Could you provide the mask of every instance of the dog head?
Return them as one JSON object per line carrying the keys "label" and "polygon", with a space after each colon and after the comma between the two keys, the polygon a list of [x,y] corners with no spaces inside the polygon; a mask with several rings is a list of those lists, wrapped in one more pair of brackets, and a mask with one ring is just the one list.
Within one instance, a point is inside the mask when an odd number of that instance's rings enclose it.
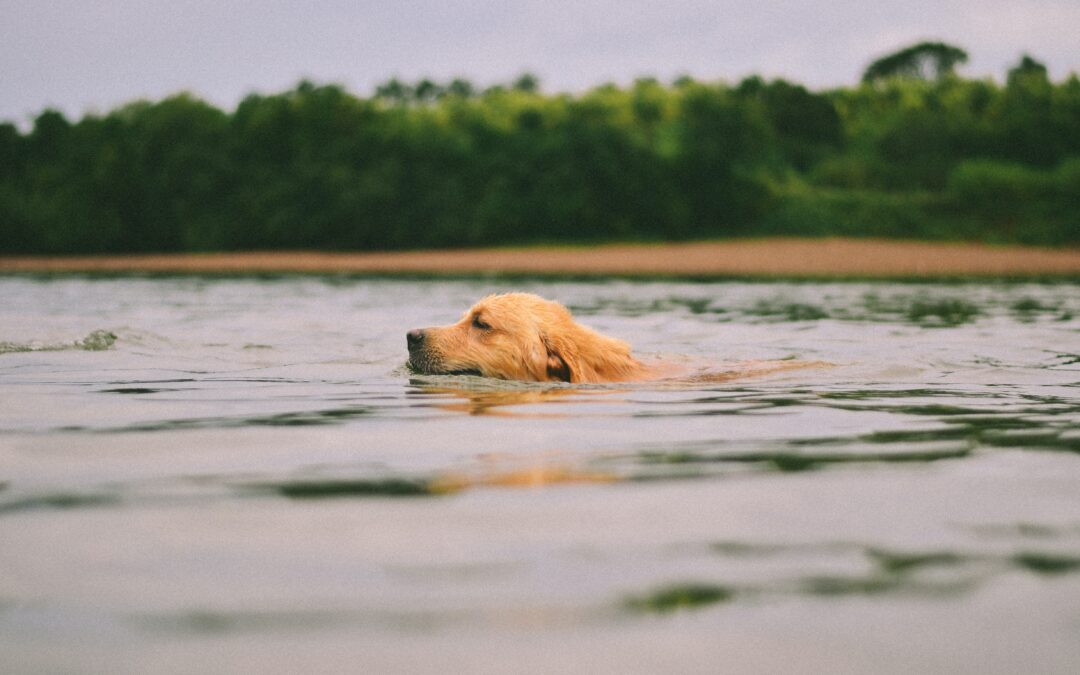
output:
{"label": "dog head", "polygon": [[568,310],[558,303],[528,293],[507,293],[486,297],[469,309],[458,323],[447,326],[410,330],[407,335],[410,366],[419,372],[431,374],[475,374],[496,378],[530,381],[596,382],[631,379],[642,367],[630,354],[630,347],[625,342],[604,336],[575,322]]}

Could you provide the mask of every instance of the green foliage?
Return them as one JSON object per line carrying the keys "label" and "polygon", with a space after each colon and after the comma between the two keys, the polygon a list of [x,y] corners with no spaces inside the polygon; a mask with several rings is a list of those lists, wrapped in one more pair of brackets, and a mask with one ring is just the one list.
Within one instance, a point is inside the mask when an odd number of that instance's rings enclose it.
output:
{"label": "green foliage", "polygon": [[[365,100],[337,86],[302,82],[290,92],[250,96],[226,113],[186,93],[72,121],[53,110],[42,111],[28,132],[0,123],[0,253],[82,253],[312,248],[366,250],[567,241],[654,240],[773,234],[960,238],[1076,245],[1080,226],[1080,80],[1049,81],[1045,66],[1025,55],[1002,84],[953,78],[883,77],[854,88],[818,93],[789,82],[751,77],[734,87],[682,78],[670,86],[645,78],[624,89],[610,84],[577,95],[543,94],[534,75],[481,91],[467,81],[405,83],[390,79]],[[936,55],[944,69],[949,51],[923,49],[911,53]]]}
{"label": "green foliage", "polygon": [[941,217],[944,200],[931,192],[891,192],[872,190],[833,189],[798,183],[790,183],[774,187],[770,203],[771,207],[757,230],[762,235],[871,237],[906,239],[922,239],[979,238],[978,232],[962,229],[966,224]]}
{"label": "green foliage", "polygon": [[950,175],[948,194],[957,212],[976,214],[984,226],[985,238],[1000,241],[1019,241],[1029,243],[1080,244],[1080,156],[1064,162],[1054,169],[1047,170],[1011,163],[986,160],[973,160],[959,164]]}
{"label": "green foliage", "polygon": [[844,133],[841,119],[834,105],[826,96],[812,93],[802,86],[779,80],[769,83],[756,76],[744,80],[737,89],[740,95],[754,98],[760,102],[766,119],[774,131],[784,157],[799,171],[805,171],[825,157],[833,154],[844,146]]}
{"label": "green foliage", "polygon": [[672,166],[679,185],[683,217],[670,223],[676,234],[692,236],[742,233],[763,214],[767,195],[764,185],[754,175],[755,169],[764,165],[774,141],[762,109],[755,101],[742,99],[725,89],[700,85],[691,85],[682,89],[675,126],[677,148]]}

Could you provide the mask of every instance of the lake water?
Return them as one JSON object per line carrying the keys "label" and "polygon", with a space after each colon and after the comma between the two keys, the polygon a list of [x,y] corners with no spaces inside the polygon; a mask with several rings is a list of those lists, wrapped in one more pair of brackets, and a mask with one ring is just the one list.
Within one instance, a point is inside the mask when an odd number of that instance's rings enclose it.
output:
{"label": "lake water", "polygon": [[[661,281],[409,280],[346,278],[62,278],[0,277],[0,671],[84,673],[199,672],[875,672],[1065,673],[1080,670],[1080,286],[1075,284],[703,283]],[[713,384],[678,382],[586,387],[522,385],[462,376],[415,376],[405,370],[407,329],[451,322],[483,294],[523,289],[562,301],[586,324],[634,343],[636,353],[701,368],[747,359],[822,360],[836,365]]]}

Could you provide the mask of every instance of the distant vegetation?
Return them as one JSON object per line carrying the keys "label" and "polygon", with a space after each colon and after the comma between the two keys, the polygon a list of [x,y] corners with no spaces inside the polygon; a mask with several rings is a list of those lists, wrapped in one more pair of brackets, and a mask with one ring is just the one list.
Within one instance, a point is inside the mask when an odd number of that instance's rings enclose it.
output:
{"label": "distant vegetation", "polygon": [[26,134],[11,124],[0,124],[0,253],[160,252],[259,249],[386,249],[560,242],[693,239],[767,235],[831,235],[978,240],[1056,245],[1080,243],[1080,82],[1075,75],[1060,83],[1050,82],[1045,66],[1025,55],[1004,82],[962,79],[954,70],[968,55],[949,44],[924,43],[876,60],[856,87],[814,93],[795,83],[751,77],[735,85],[681,79],[669,85],[645,78],[625,88],[607,84],[582,94],[544,94],[532,75],[481,92],[469,82],[386,82],[370,99],[306,82],[283,94],[249,96],[230,114],[184,93],[158,102],[141,102],[72,122],[56,111],[43,111]]}

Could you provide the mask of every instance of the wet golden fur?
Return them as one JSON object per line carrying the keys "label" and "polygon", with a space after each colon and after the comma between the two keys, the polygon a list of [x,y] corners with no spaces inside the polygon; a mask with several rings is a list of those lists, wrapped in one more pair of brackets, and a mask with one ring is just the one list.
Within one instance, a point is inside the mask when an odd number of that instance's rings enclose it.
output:
{"label": "wet golden fur", "polygon": [[429,328],[410,332],[410,366],[423,373],[472,373],[495,378],[529,381],[557,381],[577,383],[613,382],[643,379],[650,375],[650,370],[634,358],[627,343],[601,334],[576,322],[566,308],[560,304],[529,293],[507,293],[485,297],[469,309],[457,323],[447,326]]}

